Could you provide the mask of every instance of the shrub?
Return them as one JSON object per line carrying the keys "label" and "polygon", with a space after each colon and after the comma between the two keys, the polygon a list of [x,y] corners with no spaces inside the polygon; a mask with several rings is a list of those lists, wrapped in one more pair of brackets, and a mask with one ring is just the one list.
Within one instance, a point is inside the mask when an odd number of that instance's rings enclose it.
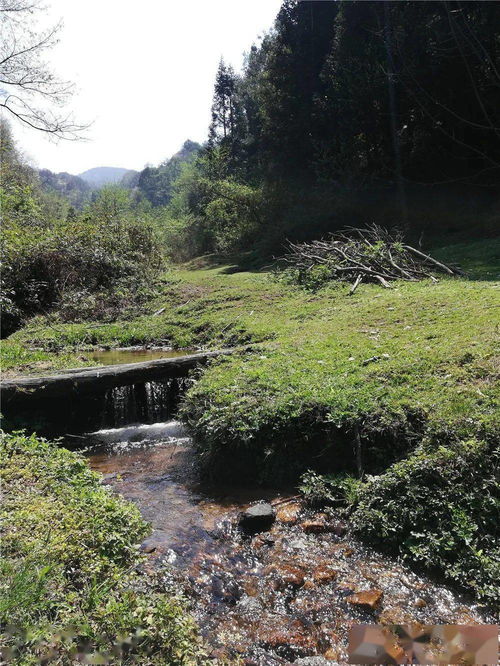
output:
{"label": "shrub", "polygon": [[[158,233],[152,225],[139,220],[124,220],[118,225],[109,226],[100,221],[82,217],[77,219],[45,226],[27,225],[11,222],[4,225],[2,254],[3,272],[3,334],[8,334],[17,328],[24,318],[64,304],[65,300],[76,303],[69,311],[70,316],[81,309],[82,304],[93,295],[97,295],[100,302],[113,301],[120,290],[140,292],[140,286],[147,283],[162,265],[162,255]],[[92,314],[98,309],[94,302]]]}
{"label": "shrub", "polygon": [[382,475],[369,478],[359,491],[358,503],[352,515],[352,523],[356,533],[383,549],[397,554],[443,576],[449,581],[491,603],[500,601],[500,562],[498,522],[500,503],[500,488],[498,482],[498,473],[500,458],[498,443],[471,440],[464,442],[450,442],[445,446],[432,444],[422,445],[405,460],[395,464]]}

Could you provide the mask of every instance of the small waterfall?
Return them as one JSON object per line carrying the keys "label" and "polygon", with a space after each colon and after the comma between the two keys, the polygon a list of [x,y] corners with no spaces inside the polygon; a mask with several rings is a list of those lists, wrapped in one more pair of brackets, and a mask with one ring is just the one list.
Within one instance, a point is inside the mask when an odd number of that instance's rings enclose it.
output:
{"label": "small waterfall", "polygon": [[89,394],[70,394],[64,398],[40,400],[36,405],[30,404],[29,408],[19,404],[12,412],[4,409],[4,430],[9,431],[23,429],[48,437],[69,437],[66,446],[74,436],[76,445],[81,434],[106,429],[115,429],[134,424],[151,424],[168,422],[175,417],[181,399],[189,384],[189,380],[185,378],[172,378],[161,382],[157,381],[118,387],[106,391]]}
{"label": "small waterfall", "polygon": [[90,451],[104,451],[111,455],[130,451],[157,443],[161,443],[165,445],[173,444],[177,446],[189,444],[190,439],[184,426],[179,421],[172,420],[165,422],[157,422],[149,424],[128,425],[116,428],[104,428],[88,434],[86,438],[90,446]]}
{"label": "small waterfall", "polygon": [[167,420],[173,417],[177,410],[180,399],[186,388],[186,380],[175,378],[160,382],[151,382],[119,387],[107,391],[104,398],[104,405],[100,415],[100,428],[112,427],[116,428],[134,423],[149,424]]}

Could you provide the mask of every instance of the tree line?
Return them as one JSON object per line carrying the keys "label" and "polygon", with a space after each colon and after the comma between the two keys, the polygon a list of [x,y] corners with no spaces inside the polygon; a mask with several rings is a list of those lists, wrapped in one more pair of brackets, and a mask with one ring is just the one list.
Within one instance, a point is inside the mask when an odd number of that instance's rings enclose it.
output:
{"label": "tree line", "polygon": [[247,53],[241,75],[221,60],[216,77],[208,141],[198,160],[177,179],[171,213],[185,233],[185,250],[192,253],[260,248],[263,253],[276,250],[286,238],[311,238],[347,224],[373,222],[400,226],[411,234],[439,225],[443,233],[466,227],[479,217],[487,220],[497,199],[500,170],[500,35],[497,2],[411,1],[388,2],[344,0],[285,0],[270,32]]}

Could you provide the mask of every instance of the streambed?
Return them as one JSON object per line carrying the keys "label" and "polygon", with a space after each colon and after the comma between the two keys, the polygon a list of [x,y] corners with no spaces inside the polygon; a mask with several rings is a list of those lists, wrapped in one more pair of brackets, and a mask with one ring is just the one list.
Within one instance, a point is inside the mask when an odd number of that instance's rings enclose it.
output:
{"label": "streambed", "polygon": [[[101,430],[89,437],[87,454],[91,468],[104,474],[104,482],[139,507],[144,517],[153,524],[153,533],[141,546],[147,557],[145,567],[165,577],[165,585],[171,585],[172,576],[185,591],[201,631],[215,658],[242,657],[247,665],[302,663],[319,664],[309,659],[315,655],[331,662],[347,662],[348,630],[355,623],[405,624],[418,622],[428,624],[472,624],[487,621],[476,606],[463,601],[450,591],[416,575],[400,563],[377,554],[345,536],[342,527],[304,507],[294,495],[294,489],[272,488],[246,488],[242,485],[209,487],[200,481],[190,440],[178,421],[167,422]],[[237,525],[238,513],[259,499],[270,501],[277,511],[277,519],[270,530],[252,536],[243,535]]]}

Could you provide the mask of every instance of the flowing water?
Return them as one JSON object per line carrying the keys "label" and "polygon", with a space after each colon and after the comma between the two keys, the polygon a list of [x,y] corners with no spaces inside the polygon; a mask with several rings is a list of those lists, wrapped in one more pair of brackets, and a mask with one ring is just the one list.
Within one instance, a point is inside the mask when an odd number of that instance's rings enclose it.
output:
{"label": "flowing water", "polygon": [[[199,479],[196,454],[184,429],[173,417],[190,379],[170,379],[166,381],[120,387],[96,395],[48,401],[8,416],[14,426],[31,428],[43,434],[64,436],[66,445],[81,447],[93,469],[104,474],[104,482],[139,507],[143,516],[152,524],[152,533],[141,546],[146,558],[141,568],[169,591],[173,585],[184,592],[213,658],[239,658],[248,666],[295,664],[347,663],[348,632],[352,625],[362,623],[403,624],[472,624],[489,621],[474,605],[464,602],[449,590],[415,574],[400,563],[380,555],[348,537],[343,524],[333,515],[319,514],[302,504],[292,488],[258,488],[237,477],[234,486],[210,486]],[[241,532],[238,515],[255,502],[264,500],[274,505],[277,519],[267,530],[253,535]],[[98,362],[114,364],[165,357],[166,350],[117,350],[99,353]]]}
{"label": "flowing water", "polygon": [[[315,664],[347,661],[348,628],[357,623],[410,624],[475,624],[486,620],[478,608],[393,560],[380,555],[347,537],[344,525],[333,515],[322,515],[303,505],[293,489],[245,487],[243,478],[235,479],[235,487],[203,484],[198,475],[196,455],[183,428],[173,418],[189,379],[172,379],[116,388],[100,394],[41,402],[9,415],[11,425],[30,428],[44,434],[64,436],[66,445],[82,447],[92,468],[104,474],[104,482],[137,506],[152,525],[152,534],[141,546],[146,558],[142,567],[170,591],[173,584],[185,592],[212,656],[231,659],[239,656],[247,666],[261,666],[292,663]],[[267,531],[252,535],[244,534],[238,526],[239,514],[260,499],[273,503],[277,519]],[[100,363],[117,363],[165,357],[165,350],[114,350],[93,357]]]}
{"label": "flowing water", "polygon": [[[464,602],[448,590],[418,576],[398,562],[381,556],[346,536],[342,525],[332,516],[319,515],[302,505],[292,489],[228,487],[210,487],[200,482],[190,440],[177,421],[99,430],[89,437],[88,459],[92,468],[103,474],[105,483],[136,504],[153,527],[152,535],[141,546],[148,560],[144,566],[164,578],[166,586],[172,584],[172,577],[185,590],[202,633],[214,657],[241,657],[248,666],[296,663],[323,663],[309,658],[317,655],[332,662],[347,662],[347,631],[355,623],[379,623],[472,624],[485,621],[476,606]],[[252,536],[244,535],[238,527],[238,514],[257,500],[268,500],[276,507],[277,519],[269,530]]]}

